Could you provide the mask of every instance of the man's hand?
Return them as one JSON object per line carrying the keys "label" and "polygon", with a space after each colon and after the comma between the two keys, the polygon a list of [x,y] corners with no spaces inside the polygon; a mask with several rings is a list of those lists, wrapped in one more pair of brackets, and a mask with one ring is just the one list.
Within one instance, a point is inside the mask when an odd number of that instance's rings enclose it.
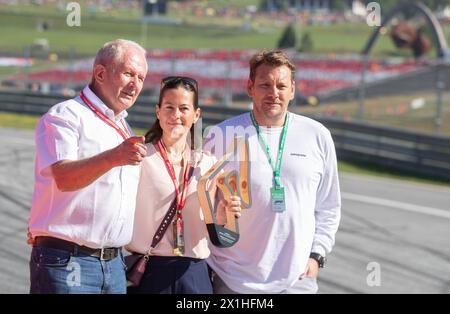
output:
{"label": "man's hand", "polygon": [[304,272],[300,277],[300,279],[303,279],[305,277],[315,278],[318,276],[319,270],[319,265],[317,261],[311,258],[309,258],[306,268]]}
{"label": "man's hand", "polygon": [[143,143],[145,138],[142,136],[138,137],[131,137],[116,147],[89,158],[74,161],[70,160],[62,160],[52,165],[52,173],[58,189],[62,191],[74,191],[86,187],[108,171],[115,167],[127,165],[137,165],[142,161],[146,154],[146,147]]}
{"label": "man's hand", "polygon": [[145,139],[144,136],[134,137],[130,137],[115,148],[109,151],[109,158],[111,162],[114,166],[134,165],[138,165],[143,159],[146,156],[147,152],[146,146],[144,144]]}

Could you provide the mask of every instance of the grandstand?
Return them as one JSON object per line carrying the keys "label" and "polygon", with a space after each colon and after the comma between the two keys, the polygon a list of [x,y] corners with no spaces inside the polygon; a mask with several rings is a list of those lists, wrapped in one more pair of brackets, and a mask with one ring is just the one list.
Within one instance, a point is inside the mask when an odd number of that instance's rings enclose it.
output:
{"label": "grandstand", "polygon": [[[158,88],[161,77],[174,74],[189,76],[196,78],[201,88],[201,99],[209,99],[206,103],[223,102],[226,93],[232,92],[232,99],[244,99],[246,94],[246,82],[248,75],[248,60],[255,51],[251,50],[222,50],[182,49],[178,50],[166,49],[148,50],[149,74],[145,83],[147,94],[151,94],[154,88]],[[330,92],[340,89],[355,86],[360,82],[362,66],[358,56],[319,56],[293,55],[297,68],[296,77],[297,91],[301,98]],[[76,90],[80,88],[90,80],[93,58],[85,58],[72,63],[45,70],[29,73],[21,73],[10,76],[7,80],[27,82],[28,85],[44,82],[62,88],[70,87]],[[366,82],[372,82],[393,77],[414,71],[424,66],[421,62],[406,60],[399,61],[391,60],[371,60],[367,65]]]}

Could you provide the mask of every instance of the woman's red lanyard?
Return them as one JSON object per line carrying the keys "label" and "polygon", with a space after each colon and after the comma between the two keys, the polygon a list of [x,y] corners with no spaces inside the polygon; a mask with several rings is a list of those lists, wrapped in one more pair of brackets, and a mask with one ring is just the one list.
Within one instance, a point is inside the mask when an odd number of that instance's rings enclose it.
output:
{"label": "woman's red lanyard", "polygon": [[183,190],[180,196],[180,193],[175,173],[173,166],[170,162],[167,155],[165,150],[161,142],[161,138],[157,142],[157,146],[165,163],[165,165],[172,180],[174,185],[178,204],[177,209],[177,218],[182,219],[182,210],[185,204],[186,199],[187,195],[189,176],[189,161],[190,160],[186,159],[185,164],[185,168],[183,178]]}
{"label": "woman's red lanyard", "polygon": [[120,121],[123,127],[124,128],[121,128],[108,117],[98,110],[89,100],[84,94],[81,90],[80,96],[84,103],[101,119],[106,123],[116,130],[123,138],[125,140],[132,136],[131,135],[128,129],[124,123],[122,118]]}

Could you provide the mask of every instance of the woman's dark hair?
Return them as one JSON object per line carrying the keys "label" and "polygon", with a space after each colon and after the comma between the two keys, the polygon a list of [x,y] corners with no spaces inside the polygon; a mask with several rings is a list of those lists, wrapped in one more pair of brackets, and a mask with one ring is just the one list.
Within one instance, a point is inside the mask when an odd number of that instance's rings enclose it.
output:
{"label": "woman's dark hair", "polygon": [[[196,80],[192,78],[188,77],[176,76],[170,76],[162,79],[158,103],[157,106],[159,107],[161,106],[164,95],[167,90],[174,89],[181,87],[188,91],[194,92],[193,106],[195,111],[199,108],[198,101],[198,84]],[[155,121],[145,135],[145,143],[151,143],[155,144],[157,140],[161,138],[163,131],[160,125],[159,119],[157,117]],[[194,126],[193,124],[190,131],[191,135],[191,147],[194,142]]]}

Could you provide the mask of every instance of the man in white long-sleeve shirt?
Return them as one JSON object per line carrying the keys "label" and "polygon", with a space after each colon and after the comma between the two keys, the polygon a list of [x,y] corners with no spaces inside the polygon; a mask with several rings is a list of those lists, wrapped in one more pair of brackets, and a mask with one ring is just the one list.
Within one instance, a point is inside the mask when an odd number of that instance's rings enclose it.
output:
{"label": "man in white long-sleeve shirt", "polygon": [[231,248],[218,248],[211,245],[211,256],[208,261],[215,273],[214,293],[315,293],[318,289],[316,280],[320,267],[324,266],[325,256],[331,251],[339,224],[341,204],[335,148],[329,131],[321,124],[311,119],[288,112],[287,108],[295,93],[295,67],[282,51],[260,51],[250,59],[250,74],[246,90],[253,101],[253,111],[225,121],[211,129],[205,141],[205,148],[220,157],[235,135],[245,135],[249,138],[252,206],[248,209],[243,209],[239,222],[240,240]]}

